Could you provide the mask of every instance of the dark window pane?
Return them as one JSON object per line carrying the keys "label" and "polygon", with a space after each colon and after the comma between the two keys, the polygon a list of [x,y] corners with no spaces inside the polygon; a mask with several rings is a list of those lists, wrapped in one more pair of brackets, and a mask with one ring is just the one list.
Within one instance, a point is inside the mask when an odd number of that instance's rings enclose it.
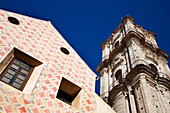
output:
{"label": "dark window pane", "polygon": [[21,85],[15,82],[11,85],[19,89],[21,86]]}
{"label": "dark window pane", "polygon": [[9,69],[8,72],[9,74],[14,75],[15,73],[13,70]]}
{"label": "dark window pane", "polygon": [[121,80],[122,78],[122,70],[118,70],[115,75],[116,79],[117,80]]}
{"label": "dark window pane", "polygon": [[25,70],[26,69],[28,71],[32,70],[31,69],[31,67],[30,66],[26,66]]}
{"label": "dark window pane", "polygon": [[21,72],[27,75],[29,73],[23,69],[22,68]]}
{"label": "dark window pane", "polygon": [[15,81],[16,82],[20,84],[24,83],[23,82],[23,81],[17,78]]}
{"label": "dark window pane", "polygon": [[17,70],[20,68],[14,64],[11,66],[11,67]]}
{"label": "dark window pane", "polygon": [[0,77],[1,81],[2,81],[18,89],[22,90],[21,88],[25,85],[26,81],[25,77],[31,75],[29,74],[31,70],[34,67],[32,67],[25,63],[15,58],[10,62],[10,64],[8,66],[6,71],[4,71],[4,74],[3,72],[1,79]]}
{"label": "dark window pane", "polygon": [[18,65],[20,64],[20,61],[16,59],[14,59],[14,63]]}
{"label": "dark window pane", "polygon": [[11,80],[5,77],[3,77],[2,80],[3,81],[7,83],[11,82],[9,81]]}
{"label": "dark window pane", "polygon": [[12,74],[6,73],[5,76],[6,77],[10,79],[14,76],[10,75]]}
{"label": "dark window pane", "polygon": [[18,75],[18,78],[22,80],[26,79],[25,78],[24,76],[20,75]]}
{"label": "dark window pane", "polygon": [[13,83],[17,77],[18,76],[17,72],[10,81],[9,84],[13,84]]}
{"label": "dark window pane", "polygon": [[119,46],[119,42],[118,40],[115,44],[115,48],[117,48]]}
{"label": "dark window pane", "polygon": [[25,69],[27,65],[25,63],[21,62],[19,66]]}
{"label": "dark window pane", "polygon": [[57,98],[65,102],[70,105],[71,105],[71,104],[74,99],[74,97],[63,91],[59,89],[57,96]]}

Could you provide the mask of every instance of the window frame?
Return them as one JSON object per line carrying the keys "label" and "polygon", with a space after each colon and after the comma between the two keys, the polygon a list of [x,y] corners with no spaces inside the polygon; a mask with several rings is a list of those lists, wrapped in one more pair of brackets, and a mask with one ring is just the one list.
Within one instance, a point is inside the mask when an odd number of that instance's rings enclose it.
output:
{"label": "window frame", "polygon": [[149,64],[150,69],[154,71],[154,72],[158,72],[158,71],[157,67],[153,64],[151,64],[153,63]]}
{"label": "window frame", "polygon": [[[59,86],[58,93],[57,91],[56,99],[58,99],[67,104],[71,106],[73,106],[77,108],[77,107],[79,107],[74,105],[74,101],[78,101],[77,100],[76,98],[81,96],[79,95],[82,89],[82,88],[72,82],[67,79],[63,77],[62,76],[61,82]],[[63,92],[67,95],[63,95],[65,96],[68,95],[72,98],[70,101],[63,97],[64,96],[60,94]],[[72,92],[68,92],[70,89],[71,86]]]}
{"label": "window frame", "polygon": [[118,80],[120,82],[122,79],[122,70],[120,69],[116,71],[115,76],[116,80]]}
{"label": "window frame", "polygon": [[120,44],[119,41],[116,41],[114,45],[116,49],[117,48],[118,48]]}
{"label": "window frame", "polygon": [[[31,75],[35,67],[32,66],[19,59],[15,57],[9,62],[9,63],[3,71],[0,76],[0,81],[1,81],[6,84],[11,86],[12,87],[13,87],[21,91],[23,90]],[[14,63],[15,65],[14,60],[15,59],[16,59],[32,67],[31,69],[25,77],[26,78],[22,81],[24,82],[22,83],[20,88],[19,88],[12,86],[12,84],[6,82],[1,79],[6,75],[6,74],[10,68],[11,68]],[[15,72],[17,72],[16,70]],[[23,69],[23,68],[22,67],[22,69]],[[12,78],[13,78],[13,77],[12,76]],[[11,79],[10,78],[10,80],[11,80]],[[14,83],[14,82],[13,81],[13,83]]]}
{"label": "window frame", "polygon": [[[12,87],[11,85],[6,83],[1,80],[0,81],[0,85],[2,82],[2,87],[1,87],[2,89],[7,91],[9,92],[15,90],[17,92],[22,92],[24,94],[30,94],[32,93],[35,86],[41,73],[43,69],[44,65],[42,61],[40,61],[34,57],[34,55],[29,52],[25,52],[22,50],[18,49],[18,46],[14,45],[12,45],[11,49],[8,51],[6,53],[0,60],[0,78],[2,74],[8,66],[12,60],[13,58],[17,58],[18,59],[24,63],[25,63],[33,67],[34,67],[34,68],[27,81],[25,85],[24,85],[22,90],[17,89],[16,87]],[[25,95],[23,98],[25,98],[29,100],[30,97]]]}

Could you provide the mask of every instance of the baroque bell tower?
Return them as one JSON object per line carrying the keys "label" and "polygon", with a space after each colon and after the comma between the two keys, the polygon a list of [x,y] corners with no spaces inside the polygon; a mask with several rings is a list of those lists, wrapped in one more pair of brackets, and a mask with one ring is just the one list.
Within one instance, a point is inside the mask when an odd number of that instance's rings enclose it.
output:
{"label": "baroque bell tower", "polygon": [[114,30],[109,38],[101,45],[102,51],[102,61],[97,68],[97,70],[100,74],[101,81],[100,86],[100,94],[103,99],[118,113],[170,113],[170,71],[168,65],[168,59],[169,55],[159,48],[155,39],[155,35],[153,32],[145,30],[140,26],[134,23],[134,19],[129,16],[125,16],[118,27]]}

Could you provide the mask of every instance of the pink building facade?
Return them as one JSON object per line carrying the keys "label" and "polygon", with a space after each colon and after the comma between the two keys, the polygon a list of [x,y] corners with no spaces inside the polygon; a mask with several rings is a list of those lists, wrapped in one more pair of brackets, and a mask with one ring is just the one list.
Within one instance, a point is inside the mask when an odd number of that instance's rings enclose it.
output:
{"label": "pink building facade", "polygon": [[[92,71],[60,34],[52,25],[50,21],[45,21],[2,10],[0,10],[0,77],[0,112],[13,113],[19,113],[17,112],[26,113],[89,113],[103,113],[104,111],[112,113],[112,109],[101,100],[95,93],[95,81],[96,75]],[[33,67],[33,69],[30,73],[29,77],[25,76],[22,82],[23,76],[18,75],[15,73],[23,73],[25,72],[21,65],[21,70],[14,70],[10,72],[14,67],[16,65],[14,58],[19,59],[19,63],[26,65],[26,67]],[[73,98],[70,100],[66,99],[67,95],[71,96]],[[59,94],[60,89],[68,94],[63,94],[62,91],[60,96]],[[11,67],[9,66],[11,62],[13,62]],[[11,78],[15,76],[15,79]],[[13,72],[14,74],[10,74]]]}

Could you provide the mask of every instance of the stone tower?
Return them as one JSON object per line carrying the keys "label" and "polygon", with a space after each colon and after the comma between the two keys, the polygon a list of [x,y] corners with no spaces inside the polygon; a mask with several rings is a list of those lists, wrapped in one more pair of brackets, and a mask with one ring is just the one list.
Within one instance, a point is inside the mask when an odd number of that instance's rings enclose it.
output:
{"label": "stone tower", "polygon": [[130,16],[126,16],[122,21],[119,26],[115,29],[109,38],[101,45],[102,51],[102,63],[98,66],[97,70],[100,74],[101,80],[100,88],[101,92],[101,97],[118,113],[170,113],[170,73],[168,65],[168,61],[169,56],[163,51],[159,48],[155,39],[155,33],[145,30],[140,26],[134,23],[134,19]]}

